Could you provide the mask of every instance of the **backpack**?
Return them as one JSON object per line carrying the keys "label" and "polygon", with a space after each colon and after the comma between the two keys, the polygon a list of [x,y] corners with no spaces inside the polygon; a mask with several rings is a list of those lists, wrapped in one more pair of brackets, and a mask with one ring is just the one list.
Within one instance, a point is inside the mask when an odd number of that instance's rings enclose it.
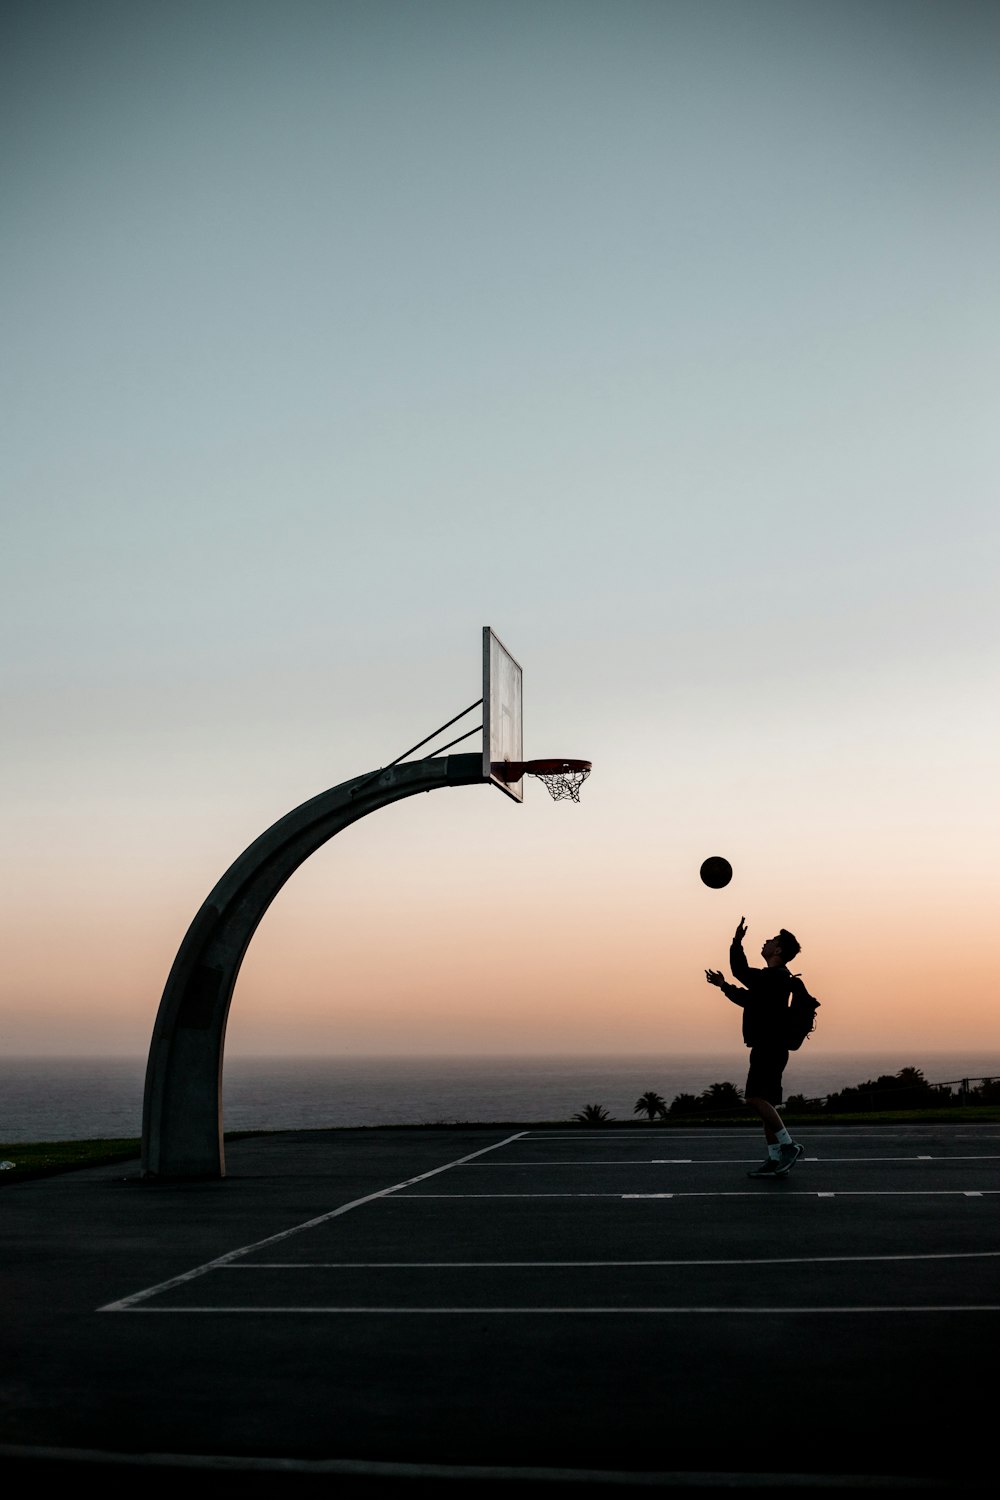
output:
{"label": "backpack", "polygon": [[800,977],[792,976],[790,1001],[785,1022],[786,1035],[785,1039],[789,1050],[798,1050],[815,1029],[816,1023],[816,1014],[820,1003],[809,993]]}

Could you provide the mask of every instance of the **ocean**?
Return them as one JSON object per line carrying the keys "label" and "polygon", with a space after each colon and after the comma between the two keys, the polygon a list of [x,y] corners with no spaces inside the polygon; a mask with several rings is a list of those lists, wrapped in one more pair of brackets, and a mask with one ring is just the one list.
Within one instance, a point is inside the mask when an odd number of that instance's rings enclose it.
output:
{"label": "ocean", "polygon": [[[461,1057],[227,1058],[224,1081],[225,1129],[292,1129],[465,1122],[565,1120],[588,1104],[602,1104],[615,1119],[632,1119],[637,1097],[652,1088],[669,1102],[680,1093],[699,1094],[713,1082],[731,1082],[742,1088],[745,1079],[746,1053],[720,1055],[576,1057]],[[139,1136],[145,1059],[0,1058],[0,1143]],[[791,1058],[785,1077],[786,1092],[816,1097],[910,1066],[919,1068],[930,1083],[1000,1075],[1000,1053],[904,1051],[892,1054],[810,1054],[808,1046]]]}

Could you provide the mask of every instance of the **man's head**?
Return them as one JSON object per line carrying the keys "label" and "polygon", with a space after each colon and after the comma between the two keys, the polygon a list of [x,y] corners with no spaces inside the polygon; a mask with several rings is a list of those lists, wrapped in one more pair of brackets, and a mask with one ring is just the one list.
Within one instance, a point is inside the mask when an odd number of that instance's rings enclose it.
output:
{"label": "man's head", "polygon": [[786,964],[792,961],[800,951],[800,945],[794,935],[782,927],[776,936],[765,941],[761,950],[761,954],[770,967],[779,964]]}

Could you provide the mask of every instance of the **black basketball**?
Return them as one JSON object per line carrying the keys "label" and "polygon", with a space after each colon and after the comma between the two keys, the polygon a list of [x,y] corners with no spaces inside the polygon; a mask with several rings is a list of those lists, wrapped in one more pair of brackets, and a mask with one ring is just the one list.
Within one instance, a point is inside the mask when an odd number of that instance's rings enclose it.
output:
{"label": "black basketball", "polygon": [[700,867],[700,877],[703,883],[710,888],[717,889],[725,887],[732,878],[733,872],[732,867],[726,859],[715,855],[705,860]]}

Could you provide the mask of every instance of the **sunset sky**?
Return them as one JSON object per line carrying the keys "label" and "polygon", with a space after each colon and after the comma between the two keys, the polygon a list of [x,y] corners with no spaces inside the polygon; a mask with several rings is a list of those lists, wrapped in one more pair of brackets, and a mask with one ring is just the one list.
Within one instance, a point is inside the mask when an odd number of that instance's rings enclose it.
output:
{"label": "sunset sky", "polygon": [[[746,913],[750,957],[783,924],[803,943],[797,966],[824,1005],[815,1045],[838,1051],[1000,1048],[995,979],[1000,509],[1000,7],[988,0],[600,0],[88,0],[8,0],[0,17],[4,749],[1,1049],[6,1054],[142,1055],[172,958],[194,912],[233,859],[276,818],[328,787],[386,763],[479,695],[481,626],[493,626],[524,667],[526,754],[584,756],[595,764],[578,807],[530,785],[521,808],[487,785],[441,791],[381,811],[327,844],[287,884],[252,942],[229,1017],[231,1053],[676,1053],[738,1050],[738,1018],[704,979]],[[713,853],[733,862],[733,885],[710,892],[697,869]]]}

